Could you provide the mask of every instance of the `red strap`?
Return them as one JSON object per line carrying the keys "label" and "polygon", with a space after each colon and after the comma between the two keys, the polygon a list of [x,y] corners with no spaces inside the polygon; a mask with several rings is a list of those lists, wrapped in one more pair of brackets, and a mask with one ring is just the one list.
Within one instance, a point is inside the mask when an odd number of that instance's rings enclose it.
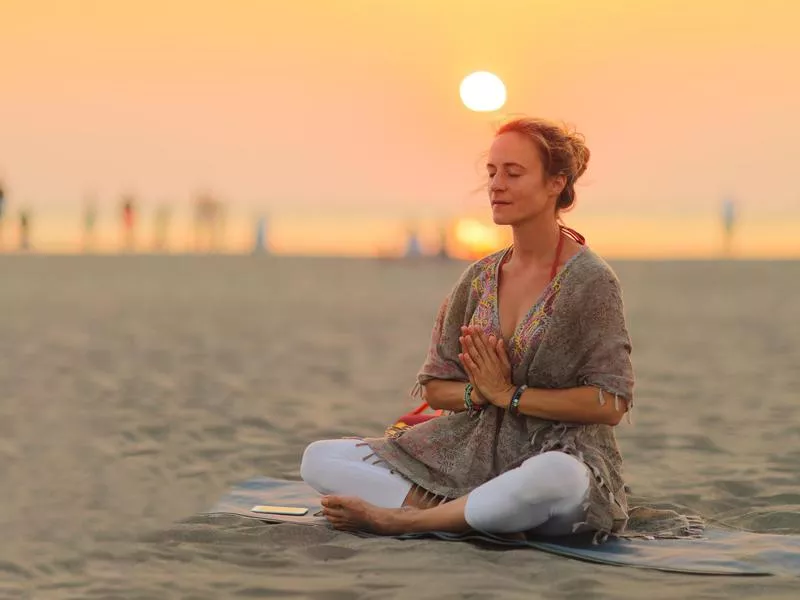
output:
{"label": "red strap", "polygon": [[553,279],[557,273],[563,246],[565,236],[568,236],[579,244],[581,245],[585,245],[585,237],[575,230],[563,225],[559,224],[559,240],[557,245],[555,258],[551,270],[550,279]]}
{"label": "red strap", "polygon": [[551,268],[550,279],[552,280],[555,276],[557,272],[564,241],[565,235],[562,234],[561,230],[559,230],[559,238],[556,250],[556,254]]}
{"label": "red strap", "polygon": [[420,413],[427,409],[429,406],[427,402],[423,401],[421,404],[410,413],[415,415]]}
{"label": "red strap", "polygon": [[585,237],[581,234],[575,230],[564,225],[559,225],[562,232],[568,235],[575,241],[581,245],[585,245],[586,241]]}
{"label": "red strap", "polygon": [[[429,408],[429,404],[424,400],[420,405],[415,408],[409,415],[419,415],[427,409]],[[444,411],[442,410],[436,410],[435,413],[438,416],[442,415]]]}

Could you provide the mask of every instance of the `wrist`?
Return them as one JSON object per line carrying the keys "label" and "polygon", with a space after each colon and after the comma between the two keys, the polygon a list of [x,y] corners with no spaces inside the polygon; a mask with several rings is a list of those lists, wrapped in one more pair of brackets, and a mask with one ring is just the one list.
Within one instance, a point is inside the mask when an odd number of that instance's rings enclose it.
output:
{"label": "wrist", "polygon": [[517,416],[520,414],[520,410],[519,406],[522,396],[523,392],[529,387],[524,384],[515,389],[511,399],[510,404],[507,409],[511,414]]}
{"label": "wrist", "polygon": [[508,386],[496,394],[494,396],[491,400],[491,403],[501,408],[506,409],[510,404],[516,390],[516,387],[510,384]]}
{"label": "wrist", "polygon": [[465,387],[463,397],[465,409],[470,416],[476,412],[480,412],[483,408],[481,399],[478,391],[471,383],[467,383]]}

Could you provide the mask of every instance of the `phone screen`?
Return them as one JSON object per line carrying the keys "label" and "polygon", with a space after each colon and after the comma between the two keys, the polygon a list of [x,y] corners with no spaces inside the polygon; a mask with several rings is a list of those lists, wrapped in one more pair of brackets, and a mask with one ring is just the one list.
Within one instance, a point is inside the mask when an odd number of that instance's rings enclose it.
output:
{"label": "phone screen", "polygon": [[305,507],[279,506],[269,505],[257,505],[251,508],[251,512],[283,515],[302,516],[308,513],[309,509]]}

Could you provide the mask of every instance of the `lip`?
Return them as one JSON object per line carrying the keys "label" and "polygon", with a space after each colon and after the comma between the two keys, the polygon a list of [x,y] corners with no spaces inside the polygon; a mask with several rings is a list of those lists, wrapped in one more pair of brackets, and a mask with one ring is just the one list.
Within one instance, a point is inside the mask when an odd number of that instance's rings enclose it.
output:
{"label": "lip", "polygon": [[510,202],[498,201],[492,201],[491,204],[493,206],[503,206],[512,204]]}

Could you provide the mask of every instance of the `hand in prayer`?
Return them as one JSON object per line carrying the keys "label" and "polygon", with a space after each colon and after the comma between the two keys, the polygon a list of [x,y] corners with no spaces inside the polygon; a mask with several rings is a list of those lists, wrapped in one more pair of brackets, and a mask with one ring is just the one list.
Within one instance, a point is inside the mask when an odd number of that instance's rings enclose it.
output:
{"label": "hand in prayer", "polygon": [[508,400],[509,393],[513,391],[514,387],[511,381],[511,364],[502,338],[497,338],[493,335],[488,336],[474,327],[463,326],[461,330],[462,335],[459,339],[463,352],[459,354],[459,358],[471,382],[483,398],[490,403],[501,406]]}

